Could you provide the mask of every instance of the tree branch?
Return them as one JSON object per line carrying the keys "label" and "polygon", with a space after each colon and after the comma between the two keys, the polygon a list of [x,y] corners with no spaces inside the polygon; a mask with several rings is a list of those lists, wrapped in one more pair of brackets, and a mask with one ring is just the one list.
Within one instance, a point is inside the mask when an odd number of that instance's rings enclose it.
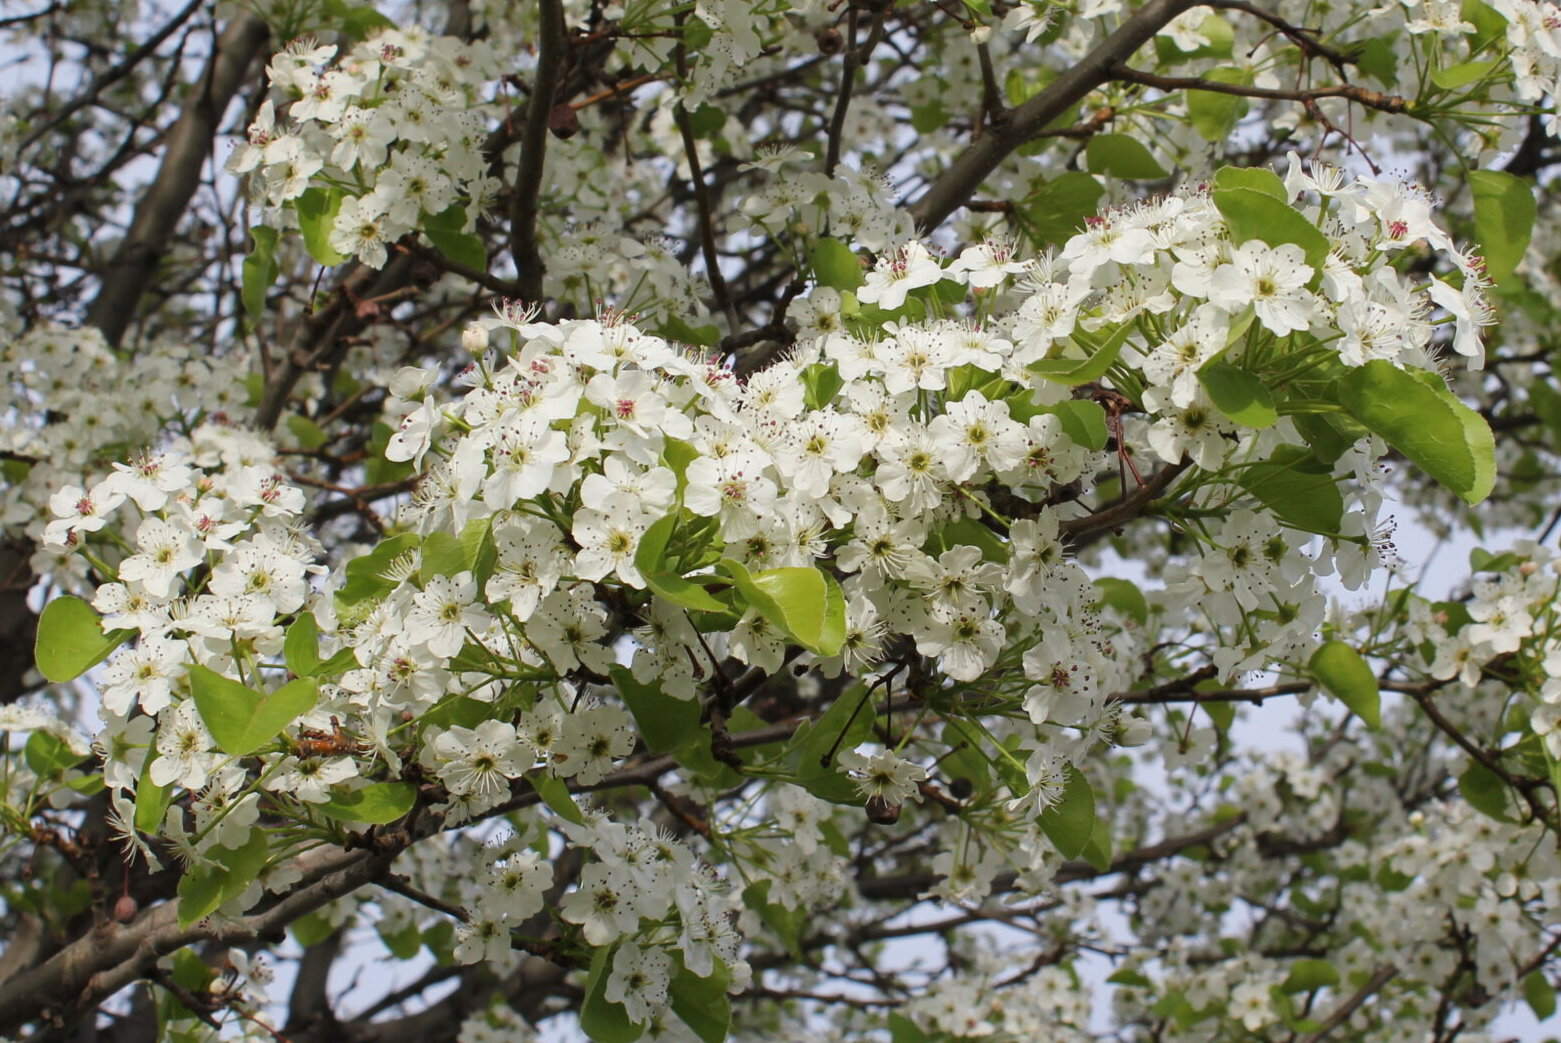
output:
{"label": "tree branch", "polygon": [[1067,69],[1043,91],[996,122],[966,149],[909,209],[922,235],[936,229],[955,209],[959,208],[1007,157],[1099,87],[1113,79],[1112,70],[1179,15],[1198,5],[1201,0],[1150,0],[1081,61]]}
{"label": "tree branch", "polygon": [[530,98],[527,104],[520,141],[520,154],[510,215],[510,251],[517,270],[516,284],[522,299],[535,302],[542,299],[545,267],[541,257],[537,237],[540,196],[545,163],[549,117],[562,75],[566,45],[564,14],[561,0],[539,0],[541,32],[538,42],[538,64]]}
{"label": "tree branch", "polygon": [[203,165],[210,156],[220,118],[244,80],[249,68],[269,40],[269,29],[260,18],[244,13],[234,18],[219,37],[200,82],[172,128],[161,165],[137,207],[128,234],[102,273],[100,290],[87,311],[87,322],[99,329],[110,344],[117,347],[134,318],[139,299],[157,276],[158,263],[173,241],[174,232],[198,186]]}

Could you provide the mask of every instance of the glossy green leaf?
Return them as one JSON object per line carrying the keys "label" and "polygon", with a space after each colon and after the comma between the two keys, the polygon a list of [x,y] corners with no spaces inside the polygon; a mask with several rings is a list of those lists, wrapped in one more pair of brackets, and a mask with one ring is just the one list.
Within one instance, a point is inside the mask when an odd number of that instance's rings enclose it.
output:
{"label": "glossy green leaf", "polygon": [[1502,171],[1480,170],[1468,174],[1474,200],[1476,241],[1485,260],[1487,273],[1494,280],[1501,281],[1512,273],[1525,254],[1533,232],[1537,211],[1532,184],[1527,180]]}
{"label": "glossy green leaf", "polygon": [[264,314],[267,292],[276,279],[280,271],[274,255],[278,234],[277,229],[262,225],[249,228],[254,246],[243,262],[241,274],[241,302],[247,315],[254,319]]}
{"label": "glossy green leaf", "polygon": [[295,209],[306,248],[312,258],[321,265],[331,266],[343,263],[348,258],[330,246],[329,240],[338,214],[346,195],[341,189],[325,189],[317,186],[306,189],[295,201]]}
{"label": "glossy green leaf", "polygon": [[326,802],[310,804],[311,808],[329,818],[372,825],[382,825],[397,821],[408,813],[416,802],[416,787],[406,782],[379,782],[353,790],[332,789],[330,798]]}
{"label": "glossy green leaf", "polygon": [[718,600],[700,585],[684,578],[670,568],[671,563],[667,556],[667,548],[678,527],[679,515],[674,513],[657,520],[643,534],[636,548],[635,565],[645,579],[646,586],[654,593],[677,605],[698,611],[722,613],[729,611],[729,606]]}
{"label": "glossy green leaf", "polygon": [[134,824],[137,830],[143,833],[154,834],[160,831],[167,809],[171,805],[174,787],[170,784],[160,786],[153,783],[150,777],[150,768],[157,756],[155,745],[146,755],[137,784],[134,813]]}
{"label": "glossy green leaf", "polygon": [[1372,36],[1363,43],[1357,53],[1356,63],[1360,70],[1373,78],[1384,88],[1392,90],[1398,83],[1398,67],[1397,32],[1379,36]]}
{"label": "glossy green leaf", "polygon": [[1496,60],[1466,62],[1433,71],[1430,78],[1435,85],[1445,90],[1455,90],[1482,79],[1502,63]]}
{"label": "glossy green leaf", "polygon": [[1070,765],[1067,769],[1067,780],[1061,800],[1041,813],[1039,821],[1042,830],[1065,860],[1077,858],[1086,850],[1096,826],[1095,796],[1086,777]]}
{"label": "glossy green leaf", "polygon": [[580,1010],[579,1020],[581,1029],[596,1043],[632,1043],[644,1033],[644,1026],[630,1020],[624,1006],[608,1001],[605,996],[606,985],[612,972],[612,958],[616,948],[600,947],[594,951],[588,974],[585,998]]}
{"label": "glossy green leaf", "polygon": [[1282,990],[1287,993],[1297,993],[1311,991],[1319,988],[1337,986],[1342,981],[1336,967],[1330,962],[1320,959],[1303,959],[1296,960],[1290,965],[1289,974],[1281,986]]}
{"label": "glossy green leaf", "polygon": [[669,988],[670,1004],[674,1013],[681,1018],[703,1043],[723,1043],[729,1031],[731,1019],[730,999],[727,993],[729,977],[724,964],[716,960],[710,976],[702,978],[687,969],[680,954],[675,954],[677,969]]}
{"label": "glossy green leaf", "polygon": [[526,777],[548,808],[566,820],[578,825],[584,823],[584,815],[570,794],[565,781],[542,770],[534,772]]}
{"label": "glossy green leaf", "polygon": [[344,571],[345,579],[341,588],[335,596],[339,609],[354,606],[367,601],[377,600],[397,585],[395,581],[386,577],[385,573],[396,560],[421,546],[421,537],[412,533],[405,533],[385,539],[369,553],[347,562]]}
{"label": "glossy green leaf", "polygon": [[51,779],[61,775],[69,769],[87,759],[90,754],[75,752],[67,742],[52,732],[41,729],[31,732],[24,746],[24,759],[29,769],[40,779]]}
{"label": "glossy green leaf", "polygon": [[1225,219],[1233,242],[1242,244],[1255,239],[1274,247],[1289,243],[1301,246],[1306,263],[1315,269],[1321,269],[1330,249],[1330,242],[1322,232],[1297,210],[1266,192],[1244,186],[1214,190],[1211,197]]}
{"label": "glossy green leaf", "polygon": [[1063,432],[1077,445],[1091,451],[1099,451],[1105,448],[1109,435],[1104,409],[1096,402],[1086,399],[1070,399],[1050,407],[1048,411],[1058,416]]}
{"label": "glossy green leaf", "polygon": [[1100,592],[1100,602],[1114,609],[1143,626],[1148,623],[1149,609],[1147,601],[1141,589],[1131,581],[1116,577],[1102,577],[1094,580],[1093,584]]}
{"label": "glossy green leaf", "polygon": [[454,577],[469,568],[468,548],[459,536],[449,532],[435,530],[427,535],[422,544],[419,577],[424,584],[436,576]]}
{"label": "glossy green leaf", "polygon": [[838,654],[845,637],[845,607],[843,595],[836,580],[820,569],[808,567],[788,567],[750,573],[743,564],[727,557],[718,566],[732,581],[748,605],[806,649],[822,656]]}
{"label": "glossy green leaf", "polygon": [[1062,244],[1082,227],[1086,219],[1096,213],[1104,188],[1092,175],[1072,170],[1044,183],[1020,205],[1020,213],[1039,245]]}
{"label": "glossy green leaf", "polygon": [[38,621],[35,643],[35,664],[46,679],[56,683],[72,681],[102,661],[136,631],[127,629],[103,631],[98,613],[82,599],[69,595],[56,598],[47,603]]}
{"label": "glossy green leaf", "polygon": [[246,756],[254,753],[274,740],[286,726],[314,707],[318,697],[318,684],[311,678],[299,678],[272,692],[261,693],[200,665],[192,665],[189,672],[192,691],[196,706],[212,737],[223,751],[238,756]]}
{"label": "glossy green leaf", "polygon": [[1282,179],[1274,171],[1260,167],[1234,167],[1226,166],[1216,171],[1213,180],[1213,189],[1218,190],[1240,188],[1251,189],[1271,196],[1282,203],[1287,202],[1288,195]]}
{"label": "glossy green leaf", "polygon": [[1105,873],[1110,870],[1112,859],[1110,824],[1105,818],[1098,818],[1087,842],[1080,854],[1081,858],[1100,873]]}
{"label": "glossy green leaf", "polygon": [[1279,420],[1271,392],[1260,378],[1246,370],[1217,357],[1202,365],[1197,374],[1198,380],[1208,393],[1215,406],[1232,421],[1246,427],[1262,429],[1272,426]]}
{"label": "glossy green leaf", "polygon": [[1184,50],[1169,35],[1162,33],[1156,36],[1154,42],[1158,59],[1163,66],[1172,66],[1183,62],[1202,59],[1228,59],[1233,55],[1235,33],[1229,22],[1216,15],[1209,15],[1200,23],[1198,31],[1208,42],[1189,50]]}
{"label": "glossy green leaf", "polygon": [[[1228,138],[1249,111],[1248,98],[1221,92],[1189,89],[1186,93],[1186,104],[1189,121],[1197,133],[1208,142],[1221,142]],[[1246,86],[1252,83],[1251,73],[1245,69],[1222,65],[1207,71],[1203,78],[1212,82]]]}
{"label": "glossy green leaf", "polygon": [[869,703],[871,697],[863,685],[856,685],[843,692],[817,721],[803,724],[793,736],[791,748],[799,783],[814,795],[837,804],[860,807],[864,799],[855,783],[838,768],[833,756],[841,750],[852,750],[871,736],[875,711]]}
{"label": "glossy green leaf", "polygon": [[1297,530],[1325,535],[1339,534],[1344,507],[1343,495],[1330,467],[1305,450],[1294,446],[1281,446],[1266,459],[1243,468],[1236,476],[1238,484],[1272,511],[1282,523]]}
{"label": "glossy green leaf", "polygon": [[845,243],[831,237],[821,237],[813,247],[811,261],[814,275],[820,284],[841,291],[852,291],[866,283],[861,259]]}
{"label": "glossy green leaf", "polygon": [[1380,691],[1376,676],[1364,659],[1353,647],[1341,641],[1333,640],[1325,643],[1313,654],[1309,662],[1309,670],[1326,692],[1341,702],[1373,730],[1380,728]]}
{"label": "glossy green leaf", "polygon": [[486,249],[481,239],[474,234],[464,231],[467,215],[464,207],[456,203],[438,215],[422,214],[421,229],[438,251],[451,261],[477,271],[485,271],[487,266]]}
{"label": "glossy green leaf", "polygon": [[1373,360],[1347,374],[1338,381],[1338,399],[1350,415],[1471,506],[1483,501],[1493,489],[1495,474],[1495,446],[1491,429],[1485,420],[1455,397],[1437,373],[1401,370],[1384,360]]}
{"label": "glossy green leaf", "polygon": [[289,670],[299,676],[310,676],[316,673],[321,665],[318,650],[319,630],[313,613],[303,612],[287,627],[283,648],[284,660]]}
{"label": "glossy green leaf", "polygon": [[626,667],[614,666],[610,672],[614,687],[634,717],[641,738],[648,750],[658,754],[671,753],[705,732],[701,725],[701,707],[697,700],[683,700],[667,695],[659,685],[639,682]]}
{"label": "glossy green leaf", "polygon": [[299,447],[306,450],[316,450],[329,443],[329,435],[313,420],[297,414],[287,416],[285,424]]}
{"label": "glossy green leaf", "polygon": [[1552,1017],[1557,1009],[1557,1004],[1555,990],[1543,970],[1535,970],[1525,976],[1521,984],[1524,999],[1537,1019],[1544,1021]]}
{"label": "glossy green leaf", "polygon": [[1162,179],[1168,174],[1141,140],[1131,135],[1115,133],[1093,135],[1087,144],[1085,156],[1087,168],[1091,173],[1126,179]]}
{"label": "glossy green leaf", "polygon": [[[1044,379],[1070,386],[1076,386],[1100,379],[1117,359],[1125,342],[1134,330],[1133,324],[1129,321],[1115,330],[1107,341],[1084,358],[1068,357],[1053,359],[1045,359],[1030,363],[1027,368]],[[1079,337],[1069,338],[1077,344]]]}
{"label": "glossy green leaf", "polygon": [[1471,807],[1492,819],[1503,822],[1513,822],[1511,795],[1508,785],[1496,774],[1479,762],[1472,762],[1458,777],[1458,786],[1460,794]]}
{"label": "glossy green leaf", "polygon": [[245,843],[237,849],[218,847],[208,853],[214,861],[191,870],[181,878],[178,888],[179,902],[178,917],[180,928],[187,928],[196,921],[214,912],[224,904],[242,894],[257,877],[265,865],[268,849],[266,833],[257,828],[251,830]]}

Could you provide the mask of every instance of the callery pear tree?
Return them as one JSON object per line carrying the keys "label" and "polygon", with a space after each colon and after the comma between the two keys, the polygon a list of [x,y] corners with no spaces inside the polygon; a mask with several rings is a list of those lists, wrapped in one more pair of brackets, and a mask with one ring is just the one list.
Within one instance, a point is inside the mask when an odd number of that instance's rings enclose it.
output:
{"label": "callery pear tree", "polygon": [[0,1036],[16,1040],[489,1041],[1206,1041],[1440,1043],[1542,1038],[1561,983],[1561,552],[1560,214],[1548,189],[1561,156],[1561,7],[1537,0],[561,0],[418,2],[8,0],[0,153],[0,914]]}

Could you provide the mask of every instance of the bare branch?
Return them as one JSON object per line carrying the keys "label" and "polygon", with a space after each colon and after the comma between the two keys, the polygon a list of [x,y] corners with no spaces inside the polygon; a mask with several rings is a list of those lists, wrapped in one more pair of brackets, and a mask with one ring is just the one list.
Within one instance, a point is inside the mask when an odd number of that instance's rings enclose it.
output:
{"label": "bare branch", "polygon": [[269,38],[269,29],[261,19],[243,12],[233,19],[218,39],[199,84],[172,129],[159,170],[140,201],[127,236],[102,273],[100,291],[88,310],[87,321],[101,330],[108,343],[118,346],[135,315],[137,303],[157,274],[158,263],[173,240],[173,234],[199,184],[202,167],[211,155],[219,120]]}
{"label": "bare branch", "polygon": [[991,126],[988,132],[973,142],[909,209],[923,235],[937,228],[956,209],[965,203],[989,174],[1010,155],[1096,89],[1113,79],[1112,68],[1125,60],[1177,16],[1198,5],[1199,0],[1150,0],[1080,62],[1063,71],[1047,88]]}
{"label": "bare branch", "polygon": [[566,48],[564,16],[561,0],[539,0],[541,33],[538,42],[538,62],[530,99],[527,105],[520,141],[520,154],[510,215],[510,250],[516,269],[521,298],[530,301],[541,301],[545,268],[536,237],[540,196],[545,163],[549,117],[562,75]]}

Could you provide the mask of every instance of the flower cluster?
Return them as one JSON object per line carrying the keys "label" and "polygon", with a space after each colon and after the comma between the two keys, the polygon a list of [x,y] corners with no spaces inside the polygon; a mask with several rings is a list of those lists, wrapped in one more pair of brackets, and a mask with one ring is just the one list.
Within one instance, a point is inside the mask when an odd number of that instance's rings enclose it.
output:
{"label": "flower cluster", "polygon": [[387,245],[456,207],[453,232],[468,229],[498,184],[489,178],[483,151],[488,121],[479,103],[482,91],[501,71],[499,55],[481,40],[468,43],[411,30],[389,30],[376,35],[342,55],[338,46],[298,42],[278,53],[267,68],[271,84],[285,99],[282,113],[267,99],[249,130],[248,139],[229,160],[228,170],[250,175],[253,196],[265,205],[270,222],[281,223],[290,206],[299,220],[320,220],[331,250],[378,268],[387,261]]}

